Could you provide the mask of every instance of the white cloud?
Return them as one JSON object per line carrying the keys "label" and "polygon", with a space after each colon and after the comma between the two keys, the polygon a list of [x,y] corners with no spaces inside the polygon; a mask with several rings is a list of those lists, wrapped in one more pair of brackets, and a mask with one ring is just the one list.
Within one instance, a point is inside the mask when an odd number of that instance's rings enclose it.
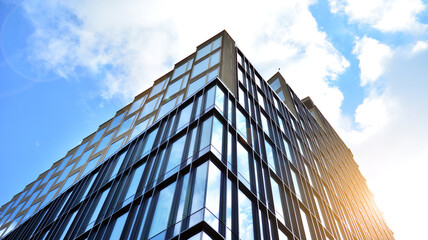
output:
{"label": "white cloud", "polygon": [[[365,86],[369,94],[362,104],[356,109],[355,120],[361,128],[357,129],[339,130],[351,149],[370,188],[374,194],[376,201],[383,211],[386,219],[397,239],[417,239],[424,235],[423,224],[428,208],[425,203],[428,199],[428,193],[422,190],[428,178],[425,172],[428,166],[427,160],[428,156],[426,132],[428,132],[428,113],[425,109],[428,104],[428,100],[424,97],[428,90],[428,70],[426,66],[428,59],[428,48],[418,47],[418,51],[414,51],[415,46],[421,46],[421,43],[401,47],[391,50],[394,52],[383,67],[389,70],[383,72],[381,76],[383,80],[383,92],[378,92],[376,86],[370,85]],[[405,208],[396,208],[408,202]],[[403,219],[411,219],[411,221],[403,221]]]}
{"label": "white cloud", "polygon": [[386,45],[381,43],[375,39],[365,36],[361,39],[357,39],[355,46],[352,53],[356,54],[359,61],[359,65],[361,73],[361,86],[365,86],[373,83],[384,73],[386,64],[388,60],[392,57],[393,53],[390,47]]}
{"label": "white cloud", "polygon": [[[311,95],[321,108],[334,104],[336,108],[326,115],[340,116],[339,107],[343,98],[339,90],[333,86],[337,75],[343,72],[350,63],[330,44],[324,33],[318,30],[318,25],[308,9],[314,1],[278,1],[250,3],[243,1],[230,2],[224,1],[216,2],[207,7],[194,0],[184,1],[141,2],[130,0],[125,2],[103,1],[75,1],[71,3],[53,0],[47,1],[31,1],[24,1],[25,8],[36,29],[31,41],[33,47],[32,57],[65,78],[72,78],[77,69],[84,69],[100,80],[101,94],[105,99],[120,96],[128,99],[151,85],[153,81],[172,68],[172,64],[180,60],[195,50],[196,46],[225,28],[264,76],[268,79],[279,67],[300,96]],[[311,71],[306,70],[311,65]]]}
{"label": "white cloud", "polygon": [[400,31],[419,32],[426,28],[426,25],[419,22],[417,16],[420,13],[425,10],[426,7],[421,0],[329,0],[331,12],[334,13],[344,13],[348,15],[351,21],[364,23],[365,24],[369,24],[370,26],[383,32],[398,32]]}

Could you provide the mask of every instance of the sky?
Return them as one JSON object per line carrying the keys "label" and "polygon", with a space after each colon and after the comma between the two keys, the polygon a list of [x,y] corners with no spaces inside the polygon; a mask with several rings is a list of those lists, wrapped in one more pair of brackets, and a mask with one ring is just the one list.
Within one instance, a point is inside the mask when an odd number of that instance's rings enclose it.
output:
{"label": "sky", "polygon": [[0,205],[4,204],[90,134],[102,123],[114,116],[116,111],[131,101],[135,95],[151,86],[154,80],[173,68],[174,64],[195,51],[197,45],[225,29],[266,80],[279,70],[300,98],[310,96],[352,151],[363,175],[396,239],[420,239],[425,236],[428,195],[426,188],[428,181],[428,139],[425,135],[428,131],[428,18],[427,1],[415,0],[362,0],[212,1],[205,3],[193,0],[172,1],[100,0],[61,1],[57,0],[1,0],[0,8]]}

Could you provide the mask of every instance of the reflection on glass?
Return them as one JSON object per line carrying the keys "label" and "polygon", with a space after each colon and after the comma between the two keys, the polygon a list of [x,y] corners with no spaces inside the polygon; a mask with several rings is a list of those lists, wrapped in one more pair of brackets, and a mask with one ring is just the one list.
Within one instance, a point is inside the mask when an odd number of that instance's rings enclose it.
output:
{"label": "reflection on glass", "polygon": [[239,215],[239,233],[240,239],[243,239],[250,240],[254,239],[253,218],[252,211],[252,203],[240,190],[238,193]]}
{"label": "reflection on glass", "polygon": [[157,105],[157,101],[159,98],[159,96],[153,99],[148,102],[146,102],[142,111],[141,110],[140,118],[147,115],[153,111],[155,109]]}
{"label": "reflection on glass", "polygon": [[73,184],[75,180],[79,173],[78,171],[77,173],[76,173],[69,177],[62,187],[61,192],[65,191],[65,190]]}
{"label": "reflection on glass", "polygon": [[237,163],[238,173],[243,176],[248,183],[250,183],[250,175],[249,158],[249,154],[247,150],[243,147],[241,143],[238,142],[237,145]]}
{"label": "reflection on glass", "polygon": [[124,200],[126,200],[130,197],[135,194],[139,185],[139,183],[143,173],[145,165],[145,163],[141,165],[138,168],[133,171],[131,176],[131,180],[127,185],[128,189],[126,190],[126,194],[124,198]]}
{"label": "reflection on glass", "polygon": [[125,115],[124,111],[123,113],[122,113],[114,118],[114,119],[110,125],[107,131],[112,129],[119,125],[122,121],[122,120]]}
{"label": "reflection on glass", "polygon": [[211,88],[207,91],[206,92],[205,109],[207,109],[213,105],[214,104],[215,92],[215,88],[213,87]]}
{"label": "reflection on glass", "polygon": [[115,132],[114,130],[113,132],[112,132],[106,136],[103,137],[103,138],[99,144],[97,148],[96,152],[98,152],[104,149],[108,144],[113,136],[114,136]]}
{"label": "reflection on glass", "polygon": [[278,175],[280,173],[276,171],[276,168],[274,156],[274,151],[270,143],[265,140],[266,156],[266,158],[268,163],[275,172],[277,172]]}
{"label": "reflection on glass", "polygon": [[105,130],[105,128],[104,128],[100,130],[95,134],[95,135],[91,142],[91,144],[93,144],[99,141],[99,140],[103,134]]}
{"label": "reflection on glass", "polygon": [[223,132],[223,126],[219,120],[215,117],[214,116],[213,126],[211,143],[214,147],[219,153],[222,153]]}
{"label": "reflection on glass", "polygon": [[223,91],[217,86],[216,87],[215,104],[219,109],[222,112],[224,112],[224,97],[225,95]]}
{"label": "reflection on glass", "polygon": [[177,126],[178,131],[180,129],[188,123],[191,117],[192,107],[193,107],[193,103],[191,103],[188,105],[180,111],[180,115],[179,120]]}
{"label": "reflection on glass", "polygon": [[158,128],[156,128],[156,129],[152,131],[147,135],[145,140],[144,141],[144,147],[141,153],[142,153],[141,156],[143,156],[148,153],[151,149],[155,140],[158,130]]}
{"label": "reflection on glass", "polygon": [[193,199],[191,209],[191,213],[193,213],[199,210],[204,206],[205,202],[205,196],[207,168],[208,164],[206,161],[205,163],[198,167],[196,171],[196,175],[195,180],[193,192]]}
{"label": "reflection on glass", "polygon": [[181,75],[187,71],[190,70],[193,63],[193,59],[188,60],[190,61],[184,63],[175,69],[173,74],[172,79],[174,79]]}
{"label": "reflection on glass", "polygon": [[86,143],[85,143],[81,145],[80,146],[74,155],[74,158],[76,158],[81,155],[83,151],[86,147],[88,143],[87,141]]}
{"label": "reflection on glass", "polygon": [[60,239],[64,239],[65,236],[67,236],[67,232],[68,232],[71,225],[72,224],[77,213],[77,211],[75,211],[71,216],[69,219],[67,224],[62,233],[61,237],[57,238]]}
{"label": "reflection on glass", "polygon": [[75,166],[74,169],[76,169],[80,167],[84,164],[85,164],[91,153],[93,149],[91,147],[91,149],[85,152]]}
{"label": "reflection on glass", "polygon": [[211,129],[212,121],[213,117],[210,117],[210,118],[204,121],[202,125],[201,135],[200,142],[200,146],[199,150],[201,150],[210,144],[211,134]]}
{"label": "reflection on glass", "polygon": [[238,131],[244,138],[245,139],[247,139],[247,128],[248,128],[246,119],[245,117],[239,109],[237,109],[236,114],[236,127]]}
{"label": "reflection on glass", "polygon": [[291,171],[292,179],[295,191],[296,194],[298,198],[302,201],[301,194],[300,190],[299,185],[298,179],[296,174],[292,169]]}
{"label": "reflection on glass", "polygon": [[176,101],[175,97],[174,99],[173,99],[168,102],[167,102],[160,107],[157,117],[157,119],[159,119],[174,108]]}
{"label": "reflection on glass", "polygon": [[269,136],[270,136],[269,129],[268,121],[267,120],[266,116],[262,113],[259,115],[261,116],[261,120],[263,131]]}
{"label": "reflection on glass", "polygon": [[[309,226],[307,217],[306,212],[305,212],[301,209],[300,208],[300,213],[302,221],[305,234],[307,240],[312,240],[312,238]],[[345,238],[340,238],[343,239]]]}
{"label": "reflection on glass", "polygon": [[96,208],[93,208],[92,214],[88,215],[91,216],[89,221],[88,222],[89,224],[86,229],[87,230],[91,227],[92,223],[94,223],[98,216],[101,210],[107,196],[110,189],[105,189],[107,190],[104,190],[98,199],[98,201],[94,201],[95,207]]}
{"label": "reflection on glass", "polygon": [[132,133],[130,138],[128,139],[132,139],[146,129],[151,118],[147,118],[147,119],[135,126]]}
{"label": "reflection on glass", "polygon": [[279,215],[278,218],[284,225],[284,214],[281,197],[281,193],[282,189],[278,183],[271,177],[272,194],[274,202],[275,210],[278,215]]}
{"label": "reflection on glass", "polygon": [[136,116],[137,115],[134,115],[123,122],[119,130],[117,135],[119,136],[120,135],[127,131],[128,131],[132,124]]}
{"label": "reflection on glass", "polygon": [[113,240],[118,239],[120,239],[121,234],[124,228],[125,223],[128,215],[128,212],[119,217],[114,224],[114,227],[112,231],[109,239]]}
{"label": "reflection on glass", "polygon": [[[41,196],[47,193],[57,178],[58,177],[55,177],[50,180],[49,181],[45,186],[42,191]],[[64,173],[65,172],[66,172],[63,178],[61,175],[62,180],[57,181],[59,182],[65,179],[65,178],[68,174],[68,171],[71,170],[71,166],[73,165],[69,165],[66,170],[64,170],[63,175]],[[34,193],[31,195],[35,195]]]}
{"label": "reflection on glass", "polygon": [[209,162],[208,179],[207,188],[206,205],[205,205],[211,213],[215,215],[218,218],[214,218],[212,215],[208,215],[206,221],[215,229],[219,228],[213,224],[219,223],[218,222],[219,217],[220,197],[220,187],[221,173],[219,169],[210,161]]}
{"label": "reflection on glass", "polygon": [[135,101],[132,105],[128,114],[131,114],[141,107],[141,105],[144,100],[146,96],[143,97]]}
{"label": "reflection on glass", "polygon": [[166,168],[165,173],[167,173],[172,169],[180,165],[183,153],[184,146],[185,142],[186,136],[182,136],[182,137],[174,142],[170,148],[170,152],[168,158],[167,160],[166,158],[167,163],[167,167]]}
{"label": "reflection on glass", "polygon": [[[189,178],[190,174],[188,172],[183,178],[183,183],[180,196],[176,218],[175,223],[177,223],[181,221],[185,216],[184,208],[185,206],[186,200],[186,196],[188,193]],[[180,226],[181,228],[181,224],[177,226],[174,231],[174,235],[178,234],[181,231]]]}
{"label": "reflection on glass", "polygon": [[157,94],[161,91],[163,90],[165,83],[166,82],[170,79],[168,78],[167,78],[163,80],[157,84],[152,87],[152,90],[150,95],[149,98]]}
{"label": "reflection on glass", "polygon": [[167,187],[163,189],[160,191],[154,214],[152,219],[152,223],[150,228],[149,235],[148,237],[151,238],[165,229],[166,229],[168,223],[170,211],[171,209],[174,192],[176,183],[174,182]]}
{"label": "reflection on glass", "polygon": [[86,166],[81,176],[84,176],[85,175],[94,168],[99,160],[100,156],[97,157],[89,161]]}

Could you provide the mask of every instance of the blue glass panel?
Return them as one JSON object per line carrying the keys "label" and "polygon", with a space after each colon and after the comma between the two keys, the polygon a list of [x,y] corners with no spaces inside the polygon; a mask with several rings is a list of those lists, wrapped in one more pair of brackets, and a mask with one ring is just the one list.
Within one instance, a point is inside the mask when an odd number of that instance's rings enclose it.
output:
{"label": "blue glass panel", "polygon": [[203,208],[205,204],[205,194],[207,178],[207,174],[208,162],[205,162],[197,168],[196,173],[193,192],[193,196],[191,208],[191,213],[193,213]]}
{"label": "blue glass panel", "polygon": [[[266,157],[266,159],[271,168],[276,172],[276,168],[273,149],[270,143],[269,143],[265,140]],[[279,174],[278,171],[277,174]]]}
{"label": "blue glass panel", "polygon": [[112,129],[119,125],[122,121],[125,115],[124,111],[123,113],[122,113],[114,118],[114,119],[111,123],[107,131]]}
{"label": "blue glass panel", "polygon": [[239,133],[246,139],[247,139],[247,123],[246,119],[242,113],[239,109],[236,109],[236,127]]}
{"label": "blue glass panel", "polygon": [[242,146],[242,144],[238,142],[237,145],[237,163],[238,173],[243,176],[248,183],[250,183],[250,177],[249,158],[249,154],[247,150]]}
{"label": "blue glass panel", "polygon": [[123,138],[122,138],[118,140],[112,144],[111,145],[106,155],[105,154],[105,159],[107,159],[109,157],[119,149],[123,141]]}
{"label": "blue glass panel", "polygon": [[167,173],[172,169],[180,165],[183,153],[184,146],[185,142],[186,136],[182,136],[182,137],[174,142],[170,148],[170,151],[169,156],[167,160],[167,166],[165,172],[166,173]]}
{"label": "blue glass panel", "polygon": [[169,218],[175,187],[176,183],[174,182],[167,187],[163,189],[160,191],[154,214],[152,220],[152,222],[149,233],[149,238],[151,238],[165,229],[166,229]]}
{"label": "blue glass panel", "polygon": [[280,84],[279,80],[278,78],[274,80],[270,85],[272,89],[276,91],[278,89],[281,87]]}
{"label": "blue glass panel", "polygon": [[86,163],[86,162],[91,154],[91,153],[93,149],[93,148],[85,152],[82,156],[78,161],[74,168],[75,169],[79,168],[81,166]]}
{"label": "blue glass panel", "polygon": [[88,142],[83,143],[85,144],[80,145],[80,146],[74,155],[74,158],[76,158],[80,156],[81,155],[83,151],[86,147],[88,143]]}
{"label": "blue glass panel", "polygon": [[128,215],[128,212],[119,217],[116,221],[114,225],[114,227],[112,231],[109,239],[113,240],[114,239],[120,239],[121,234],[124,228],[125,223]]}
{"label": "blue glass panel", "polygon": [[[48,192],[50,188],[53,184],[55,181],[57,177],[55,177],[50,180],[49,181],[45,186],[43,189],[42,194],[41,192],[41,196],[42,196]],[[34,196],[34,193],[33,194]]]}
{"label": "blue glass panel", "polygon": [[277,214],[279,214],[278,218],[284,225],[284,219],[283,217],[284,215],[282,203],[280,192],[282,191],[282,189],[276,181],[272,178],[271,179],[272,193],[274,204],[275,210]]}
{"label": "blue glass panel", "polygon": [[211,143],[217,151],[221,154],[222,154],[222,150],[223,134],[223,128],[224,128],[221,122],[215,117],[214,116],[213,125],[212,136]]}
{"label": "blue glass panel", "polygon": [[59,188],[57,188],[53,190],[48,193],[48,194],[43,201],[41,208],[42,207],[43,207],[52,200],[58,189]]}
{"label": "blue glass panel", "polygon": [[108,144],[113,136],[114,136],[115,132],[114,130],[112,133],[108,134],[108,135],[103,137],[103,138],[99,144],[96,150],[96,152],[98,152],[104,149]]}
{"label": "blue glass panel", "polygon": [[71,225],[72,224],[77,213],[77,211],[75,211],[71,216],[69,219],[67,224],[62,233],[61,237],[57,239],[64,239],[67,234],[67,232],[68,232]]}
{"label": "blue glass panel", "polygon": [[180,111],[180,115],[179,120],[177,126],[178,131],[180,129],[189,122],[191,115],[192,111],[193,103],[190,104],[185,107],[185,108]]}
{"label": "blue glass panel", "polygon": [[144,142],[144,147],[141,156],[143,156],[148,153],[151,149],[155,140],[158,130],[158,128],[156,128],[156,129],[149,133]]}
{"label": "blue glass panel", "polygon": [[156,108],[157,100],[160,98],[158,97],[157,97],[153,99],[148,102],[146,102],[142,111],[139,118],[140,118],[147,115],[148,114],[152,112],[154,112],[152,111]]}
{"label": "blue glass panel", "polygon": [[69,177],[65,183],[64,184],[61,190],[61,192],[63,192],[69,187],[73,184],[76,179],[77,175],[78,177],[79,172],[76,173]]}
{"label": "blue glass panel", "polygon": [[209,58],[207,58],[194,65],[191,77],[193,78],[194,77],[198,75],[208,69],[209,65]]}
{"label": "blue glass panel", "polygon": [[127,184],[128,188],[124,199],[125,200],[137,193],[136,192],[138,187],[143,173],[145,167],[145,163],[141,165],[136,169],[133,172],[132,178],[128,185]]}
{"label": "blue glass panel", "polygon": [[145,98],[145,96],[144,96],[133,103],[128,114],[130,114],[134,112],[141,107],[141,105]]}
{"label": "blue glass panel", "polygon": [[206,81],[206,76],[204,76],[195,81],[190,83],[188,87],[186,97],[187,95],[187,97],[192,95],[198,90],[204,86]]}
{"label": "blue glass panel", "polygon": [[100,130],[96,133],[91,142],[91,145],[99,141],[105,130],[105,128],[104,128]]}
{"label": "blue glass panel", "polygon": [[120,130],[119,130],[117,135],[119,136],[120,135],[127,131],[128,131],[132,124],[136,116],[132,116],[134,117],[131,117],[124,121],[121,126]]}
{"label": "blue glass panel", "polygon": [[174,108],[176,101],[176,99],[174,99],[162,105],[159,110],[158,114],[157,119],[159,119]]}
{"label": "blue glass panel", "polygon": [[210,144],[211,137],[211,133],[212,117],[210,117],[210,118],[204,121],[202,125],[201,135],[200,140],[200,146],[199,150],[201,150]]}
{"label": "blue glass panel", "polygon": [[161,91],[163,90],[165,83],[168,79],[166,79],[153,86],[152,89],[151,93],[149,97],[149,98],[157,94]]}
{"label": "blue glass panel", "polygon": [[129,138],[130,140],[134,138],[136,136],[142,132],[147,128],[148,122],[149,122],[151,118],[149,118],[147,119],[135,126],[132,133],[130,138]]}
{"label": "blue glass panel", "polygon": [[212,43],[211,43],[207,45],[201,49],[197,51],[196,57],[196,61],[205,56],[211,52]]}
{"label": "blue glass panel", "polygon": [[172,95],[178,92],[181,88],[181,86],[183,78],[182,78],[178,80],[173,83],[171,83],[168,87],[166,92],[164,96],[165,99],[167,99]]}
{"label": "blue glass panel", "polygon": [[238,214],[239,220],[239,235],[240,239],[243,239],[250,240],[254,239],[253,218],[252,209],[252,203],[240,190],[238,193],[239,215]]}
{"label": "blue glass panel", "polygon": [[100,156],[97,157],[89,161],[86,166],[84,171],[83,172],[81,176],[84,176],[85,175],[94,168],[99,160]]}
{"label": "blue glass panel", "polygon": [[214,64],[218,64],[220,61],[220,51],[217,51],[217,52],[213,54],[210,58],[211,58],[210,65],[210,67],[216,65]]}

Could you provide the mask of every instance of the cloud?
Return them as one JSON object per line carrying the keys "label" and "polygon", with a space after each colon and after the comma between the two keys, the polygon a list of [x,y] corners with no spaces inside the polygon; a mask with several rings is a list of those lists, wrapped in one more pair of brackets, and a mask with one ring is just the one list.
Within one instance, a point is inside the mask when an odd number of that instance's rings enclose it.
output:
{"label": "cloud", "polygon": [[[45,1],[28,0],[23,2],[28,16],[35,28],[30,41],[31,59],[54,71],[59,75],[72,81],[75,77],[76,72],[92,76],[99,83],[100,95],[107,99],[117,97],[128,99],[151,85],[153,81],[172,68],[172,64],[180,60],[195,50],[196,46],[221,30],[226,29],[252,61],[256,68],[260,70],[264,77],[269,78],[279,67],[301,97],[311,95],[320,107],[327,106],[333,103],[337,108],[327,115],[340,116],[339,109],[343,96],[334,85],[335,80],[350,64],[331,44],[327,39],[326,34],[320,31],[308,8],[314,1],[275,1],[249,4],[245,1],[228,2],[222,1],[211,4],[209,8],[203,6],[197,1],[167,1],[145,2],[129,0],[124,2],[106,1],[81,1],[65,2],[53,0]],[[307,72],[307,66],[311,66],[312,70]],[[242,11],[235,10],[242,7]]]}
{"label": "cloud", "polygon": [[[357,109],[355,115],[355,120],[359,125],[360,129],[339,129],[339,130],[351,149],[370,188],[374,194],[376,201],[382,209],[386,219],[397,239],[416,239],[425,234],[411,229],[423,229],[423,223],[428,210],[425,203],[428,199],[427,191],[422,191],[424,183],[428,182],[428,178],[425,172],[428,166],[427,160],[428,156],[426,132],[428,132],[428,113],[425,109],[428,103],[425,97],[428,87],[426,62],[428,62],[428,50],[421,41],[413,44],[394,48],[382,69],[389,69],[378,76],[382,78],[382,92],[378,91],[376,86],[370,84],[365,87],[369,94],[363,102]],[[409,203],[406,208],[396,208],[404,203]],[[413,221],[402,221],[402,219],[410,219]]]}
{"label": "cloud", "polygon": [[426,29],[426,25],[419,22],[417,15],[427,8],[421,0],[329,0],[331,12],[334,13],[343,13],[349,16],[350,20],[354,22],[359,22],[364,24],[368,24],[372,27],[383,32],[420,32]]}
{"label": "cloud", "polygon": [[357,39],[355,46],[352,52],[357,55],[357,59],[359,60],[359,65],[361,73],[361,86],[365,86],[373,83],[384,73],[387,60],[391,58],[393,53],[390,47],[386,45],[381,43],[375,39],[365,36],[361,39]]}

